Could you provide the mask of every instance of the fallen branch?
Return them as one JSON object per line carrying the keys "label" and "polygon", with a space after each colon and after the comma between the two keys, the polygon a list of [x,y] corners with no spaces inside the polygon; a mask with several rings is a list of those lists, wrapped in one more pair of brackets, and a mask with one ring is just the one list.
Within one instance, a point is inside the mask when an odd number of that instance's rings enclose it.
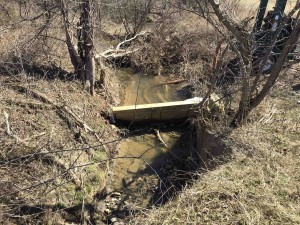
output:
{"label": "fallen branch", "polygon": [[127,50],[121,49],[122,50],[110,49],[105,51],[101,53],[96,55],[95,58],[97,59],[102,58],[106,58],[104,59],[110,60],[127,56],[138,51],[139,49],[140,48],[136,48],[131,50]]}
{"label": "fallen branch", "polygon": [[46,103],[46,104],[41,103],[37,102],[29,101],[18,101],[8,100],[6,101],[8,104],[20,106],[21,107],[28,108],[28,107],[32,109],[52,109],[53,107],[53,106]]}
{"label": "fallen branch", "polygon": [[137,37],[142,36],[148,33],[149,32],[143,31],[142,32],[137,34],[133,37],[127,40],[126,39],[118,44],[115,50],[118,51],[120,50],[121,46],[125,44],[126,43],[130,42],[136,39]]}
{"label": "fallen branch", "polygon": [[[72,178],[73,182],[79,187],[80,187],[81,183],[79,179],[75,173],[71,170],[69,170],[67,165],[59,158],[52,154],[50,154],[50,152],[46,150],[44,150],[41,155],[43,156],[43,159],[49,160],[64,170],[67,171],[68,175]],[[8,135],[13,137],[19,142],[25,143],[24,142],[26,141],[22,140],[15,135],[13,135],[12,130],[11,132],[9,121],[9,117],[8,113],[4,111],[3,113],[5,118],[6,127],[6,131]],[[44,133],[37,135],[39,136],[45,134],[45,132],[42,132]]]}
{"label": "fallen branch", "polygon": [[15,136],[11,130],[9,120],[9,114],[5,111],[3,111],[3,114],[5,119],[6,129],[6,133],[10,136],[16,139],[17,143],[22,142],[22,143],[25,142],[21,139],[16,135]]}
{"label": "fallen branch", "polygon": [[12,136],[12,132],[10,128],[9,120],[9,116],[7,112],[5,111],[3,111],[4,116],[6,125],[6,131],[9,136]]}
{"label": "fallen branch", "polygon": [[153,87],[165,85],[172,84],[178,84],[189,80],[185,79],[180,79],[178,80],[169,81],[161,83],[160,83],[156,85],[153,86]]}
{"label": "fallen branch", "polygon": [[158,129],[154,129],[154,131],[156,135],[159,140],[164,146],[168,148],[168,146],[162,138]]}
{"label": "fallen branch", "polygon": [[27,87],[20,85],[13,84],[8,86],[15,90],[21,93],[26,93],[32,95],[32,97],[33,97],[45,103],[50,104],[54,106],[57,106],[57,104],[55,103],[44,94],[37,91],[32,90]]}
{"label": "fallen branch", "polygon": [[45,150],[41,152],[42,160],[48,160],[52,162],[52,163],[56,165],[64,171],[66,171],[69,176],[72,180],[74,184],[78,187],[81,187],[81,182],[77,175],[73,172],[73,170],[69,168],[69,167],[63,160],[58,157],[54,155],[50,152],[46,150]]}
{"label": "fallen branch", "polygon": [[127,49],[121,49],[122,46],[127,43],[131,42],[140,36],[143,36],[149,33],[148,31],[144,31],[142,32],[137,34],[133,37],[129,39],[126,40],[126,39],[118,44],[115,49],[109,49],[95,56],[96,59],[100,58],[104,58],[108,60],[110,60],[127,56],[139,50],[139,48]]}
{"label": "fallen branch", "polygon": [[14,138],[15,140],[16,138],[17,143],[21,143],[25,146],[29,148],[33,147],[31,146],[27,143],[31,140],[44,135],[45,133],[46,135],[46,132],[42,132],[38,134],[32,136],[28,138],[24,139],[19,138],[17,135],[13,134],[13,133],[10,127],[9,118],[9,114],[5,111],[3,111],[3,113],[5,120],[6,128],[6,132],[9,136]]}

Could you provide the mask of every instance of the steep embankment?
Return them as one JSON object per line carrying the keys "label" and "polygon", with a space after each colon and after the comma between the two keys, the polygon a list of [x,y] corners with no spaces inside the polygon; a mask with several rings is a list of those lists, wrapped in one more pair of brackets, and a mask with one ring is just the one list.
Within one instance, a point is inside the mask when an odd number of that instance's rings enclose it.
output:
{"label": "steep embankment", "polygon": [[[1,179],[0,186],[1,192],[0,219],[1,223],[15,222],[19,223],[28,222],[34,220],[52,222],[57,225],[62,221],[77,221],[81,216],[81,204],[89,205],[93,202],[94,196],[104,190],[106,183],[107,161],[101,162],[114,154],[112,146],[118,138],[115,131],[103,117],[109,107],[109,100],[112,96],[106,91],[102,91],[92,98],[88,92],[82,90],[82,84],[77,81],[67,81],[56,78],[51,79],[29,76],[18,76],[14,78],[10,76],[0,76],[0,110],[1,114],[0,139],[0,173]],[[102,145],[111,141],[111,145]],[[48,216],[47,211],[53,211]]]}

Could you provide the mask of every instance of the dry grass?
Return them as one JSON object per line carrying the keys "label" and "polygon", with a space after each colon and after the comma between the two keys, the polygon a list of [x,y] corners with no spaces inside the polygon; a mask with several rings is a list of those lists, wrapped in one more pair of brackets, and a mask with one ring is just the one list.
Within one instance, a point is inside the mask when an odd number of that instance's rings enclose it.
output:
{"label": "dry grass", "polygon": [[[46,215],[46,211],[54,207],[70,207],[81,203],[83,199],[87,202],[92,202],[94,195],[104,187],[106,182],[106,164],[93,164],[84,167],[76,168],[77,165],[96,162],[107,158],[107,151],[99,144],[116,138],[101,114],[108,107],[102,95],[91,98],[88,92],[83,91],[80,82],[67,82],[57,79],[49,80],[30,77],[19,80],[1,76],[0,81],[1,90],[0,107],[1,117],[0,138],[1,154],[0,158],[1,192],[1,201],[2,205],[0,210],[3,214],[1,220],[8,222],[10,217],[23,213],[20,207],[34,207],[38,206],[43,210],[39,221]],[[86,131],[73,116],[64,111],[63,107],[67,108],[84,121],[94,132]],[[32,95],[31,91],[42,94],[60,106],[59,108],[46,102],[42,98]],[[19,86],[24,87],[31,92],[22,91]],[[64,149],[75,150],[64,152],[59,151]],[[46,155],[39,154],[46,151],[50,153]],[[31,219],[28,214],[23,220]],[[8,124],[12,133],[8,133]],[[67,172],[69,167],[74,168],[69,171],[73,173]],[[79,182],[74,181],[74,177],[78,178]],[[8,114],[8,119],[5,118],[4,113]],[[34,154],[27,157],[23,157],[29,154]]]}
{"label": "dry grass", "polygon": [[[69,59],[66,43],[58,39],[64,39],[60,17],[56,17],[49,28],[41,35],[47,35],[53,37],[48,39],[35,36],[45,22],[43,18],[39,20],[18,22],[20,19],[17,5],[0,0],[0,7],[4,6],[9,15],[0,16],[0,127],[0,190],[0,224],[19,223],[30,223],[34,224],[38,221],[42,223],[65,224],[64,220],[75,221],[81,217],[81,207],[72,211],[74,215],[68,214],[62,209],[79,206],[83,203],[89,204],[93,202],[95,194],[105,189],[107,167],[106,163],[96,163],[114,154],[114,148],[105,148],[100,144],[119,138],[103,115],[107,113],[110,105],[118,103],[118,94],[114,90],[118,89],[118,84],[112,74],[107,75],[104,88],[96,90],[97,94],[93,97],[84,89],[82,83],[77,80],[73,80],[70,73],[73,69]],[[89,126],[87,130],[80,121]],[[86,166],[76,167],[83,164],[91,164]],[[112,72],[107,69],[107,74]],[[29,9],[35,11],[34,7]]]}
{"label": "dry grass", "polygon": [[146,211],[130,220],[129,224],[300,224],[300,213],[300,144],[299,140],[300,126],[300,106],[296,103],[299,98],[299,91],[295,96],[295,92],[291,91],[291,84],[295,81],[290,73],[290,82],[282,81],[277,85],[272,94],[252,115],[248,123],[244,126],[237,129],[225,139],[233,151],[230,161],[221,165],[212,171],[208,171],[200,175],[200,179],[194,181],[193,185],[185,190],[171,202],[160,208]]}
{"label": "dry grass", "polygon": [[[79,205],[83,202],[92,203],[95,194],[104,189],[106,182],[106,164],[92,164],[107,158],[108,152],[101,146],[101,142],[106,142],[117,138],[116,132],[108,125],[108,121],[102,117],[107,112],[110,104],[115,104],[118,100],[118,95],[113,90],[119,88],[112,75],[107,76],[105,89],[97,89],[96,97],[91,97],[79,81],[73,80],[62,76],[72,69],[67,54],[67,46],[62,42],[51,38],[46,42],[42,39],[31,39],[38,29],[31,24],[23,23],[7,30],[0,37],[0,88],[0,184],[0,223],[7,224],[11,222],[23,223],[35,221],[43,221],[47,224],[50,220],[55,224],[63,224],[60,213],[56,214],[59,219],[55,219],[55,213],[51,210]],[[48,34],[54,37],[61,38],[58,26],[48,30]],[[91,128],[93,132],[84,129],[73,115],[83,121]],[[34,92],[39,93],[48,98],[54,105],[35,95]],[[75,166],[91,162],[91,165],[78,168]],[[58,71],[59,66],[67,71]],[[46,151],[50,153],[46,155],[40,153]],[[34,214],[37,206],[39,214]],[[71,111],[74,115],[70,114],[64,109]],[[59,152],[64,149],[70,150],[65,152]],[[9,124],[11,132],[7,132]],[[76,220],[79,216],[75,216],[72,220]],[[7,120],[4,114],[8,115]]]}
{"label": "dry grass", "polygon": [[[282,83],[252,116],[247,125],[234,131],[226,140],[233,150],[230,161],[210,171],[200,174],[200,179],[195,181],[191,187],[187,188],[173,201],[158,209],[148,210],[132,217],[129,223],[136,224],[300,224],[300,187],[299,122],[300,109],[295,97],[290,90],[290,84]],[[105,151],[98,142],[115,139],[114,132],[100,114],[108,108],[107,102],[113,102],[113,90],[119,90],[113,82],[108,82],[106,88],[93,98],[83,90],[81,84],[76,81],[69,82],[55,78],[51,80],[26,75],[26,71],[20,70],[18,74],[8,77],[0,76],[0,154],[0,162],[13,158],[46,150],[52,152],[57,150],[78,148],[82,150],[54,154],[68,166],[99,161],[107,156]],[[105,184],[105,166],[99,167],[95,165],[71,170],[83,184],[80,190],[68,175],[57,176],[65,171],[51,160],[35,156],[23,161],[19,159],[10,164],[0,164],[1,184],[0,223],[19,222],[29,222],[30,217],[24,216],[22,221],[18,218],[11,219],[11,217],[18,217],[22,206],[37,206],[42,209],[43,216],[36,220],[46,223],[52,220],[53,224],[63,224],[60,216],[51,212],[55,205],[63,208],[81,204],[84,201],[91,202],[95,193]],[[67,70],[71,68],[67,58],[66,46],[54,40],[47,42],[45,52],[40,51],[45,47],[43,42],[23,46],[22,42],[27,38],[26,34],[37,32],[30,26],[18,26],[7,33],[1,34],[0,52],[1,60],[16,58],[20,60],[26,59],[31,63],[40,64],[53,62]],[[197,26],[188,26],[196,21],[195,16],[185,17],[181,19],[177,19],[169,33],[184,39],[183,48],[189,55],[192,51],[201,52],[199,58],[203,56],[212,57],[217,39],[208,25],[201,20],[197,20]],[[245,16],[252,15],[258,1],[244,1],[240,1],[231,14],[240,22]],[[18,90],[18,85],[43,94],[62,107],[53,106],[34,96],[29,92]],[[60,109],[65,106],[92,128],[94,132],[85,131],[70,115]],[[203,66],[194,62],[194,67],[190,66],[184,73],[195,76],[196,81],[200,71]],[[118,35],[124,34],[122,25],[112,28],[112,23],[107,23],[105,31]],[[58,30],[52,30],[48,33],[60,39]],[[31,187],[54,177],[56,177],[45,185]],[[7,133],[7,120],[11,128],[12,134]],[[83,147],[94,146],[98,146],[82,152]],[[9,115],[8,121],[4,116],[4,112]],[[102,45],[108,43],[99,39]],[[188,55],[185,63],[189,66]],[[100,49],[108,46],[99,46]],[[231,1],[227,4],[235,4]]]}
{"label": "dry grass", "polygon": [[[229,135],[224,140],[232,150],[231,159],[211,171],[199,174],[199,179],[194,181],[192,185],[184,190],[170,202],[158,208],[148,209],[133,215],[128,219],[128,224],[300,224],[300,144],[299,140],[300,128],[300,107],[298,103],[300,92],[292,92],[291,85],[299,79],[298,71],[289,70],[287,74],[283,75],[269,96],[260,107],[253,112],[246,125],[235,130]],[[254,13],[259,1],[229,1],[222,6],[224,7],[234,3],[236,12],[229,12],[238,21]],[[183,27],[190,22],[186,19],[182,21]],[[294,6],[292,1],[287,4],[287,9]],[[269,8],[273,7],[275,1],[270,1]]]}

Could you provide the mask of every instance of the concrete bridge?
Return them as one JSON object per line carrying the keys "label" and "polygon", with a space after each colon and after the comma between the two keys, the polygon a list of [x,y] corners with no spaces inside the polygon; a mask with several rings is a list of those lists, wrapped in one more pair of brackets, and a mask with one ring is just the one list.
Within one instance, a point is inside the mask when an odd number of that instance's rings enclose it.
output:
{"label": "concrete bridge", "polygon": [[197,97],[189,99],[182,101],[178,101],[161,103],[157,103],[136,105],[123,106],[113,107],[112,112],[113,110],[113,117],[115,120],[131,122],[132,121],[136,122],[147,121],[154,121],[177,120],[181,120],[186,119],[194,115],[197,109],[197,105],[202,101],[202,98]]}

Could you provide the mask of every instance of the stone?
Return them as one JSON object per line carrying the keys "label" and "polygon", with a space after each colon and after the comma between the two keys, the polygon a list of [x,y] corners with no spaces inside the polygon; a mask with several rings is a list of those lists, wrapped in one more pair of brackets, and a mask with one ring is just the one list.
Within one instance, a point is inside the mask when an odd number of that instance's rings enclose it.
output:
{"label": "stone", "polygon": [[123,202],[125,206],[130,204],[129,203],[128,201],[127,201],[125,201]]}
{"label": "stone", "polygon": [[117,222],[117,218],[114,217],[110,219],[112,223],[113,223]]}
{"label": "stone", "polygon": [[105,203],[102,202],[98,202],[95,208],[96,212],[104,212],[106,208]]}
{"label": "stone", "polygon": [[109,214],[111,213],[111,210],[107,208],[104,210],[104,213]]}
{"label": "stone", "polygon": [[113,197],[117,197],[121,196],[121,193],[117,192],[114,192],[110,195]]}

